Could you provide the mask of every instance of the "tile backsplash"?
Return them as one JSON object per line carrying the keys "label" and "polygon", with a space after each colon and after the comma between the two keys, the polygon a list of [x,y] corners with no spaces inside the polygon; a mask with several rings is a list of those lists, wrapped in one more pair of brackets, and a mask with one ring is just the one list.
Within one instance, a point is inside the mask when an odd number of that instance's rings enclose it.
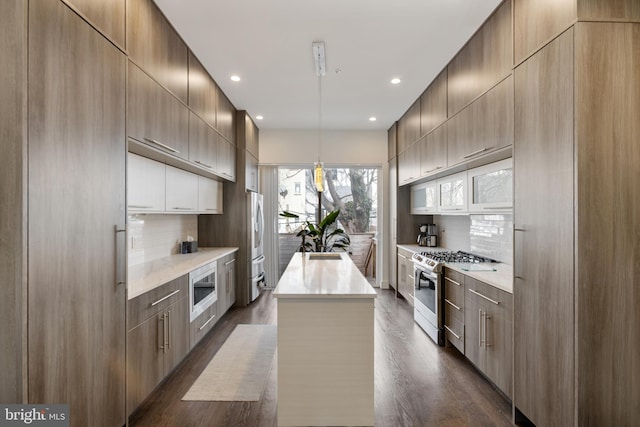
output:
{"label": "tile backsplash", "polygon": [[434,216],[434,222],[438,228],[439,242],[438,246],[454,250],[461,250],[488,257],[507,264],[512,264],[513,252],[513,215],[496,214],[492,215],[446,216],[448,215]]}
{"label": "tile backsplash", "polygon": [[180,242],[185,241],[190,236],[197,241],[197,215],[129,215],[128,220],[127,234],[128,252],[128,261],[131,266],[151,261],[160,258],[179,253]]}

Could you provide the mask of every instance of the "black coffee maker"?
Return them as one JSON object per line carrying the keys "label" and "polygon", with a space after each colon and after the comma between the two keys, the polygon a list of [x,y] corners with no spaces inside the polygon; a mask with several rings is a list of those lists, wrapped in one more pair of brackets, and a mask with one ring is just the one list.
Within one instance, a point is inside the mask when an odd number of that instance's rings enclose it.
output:
{"label": "black coffee maker", "polygon": [[437,233],[435,224],[423,224],[419,226],[419,233],[417,237],[417,244],[420,246],[433,247],[437,247]]}

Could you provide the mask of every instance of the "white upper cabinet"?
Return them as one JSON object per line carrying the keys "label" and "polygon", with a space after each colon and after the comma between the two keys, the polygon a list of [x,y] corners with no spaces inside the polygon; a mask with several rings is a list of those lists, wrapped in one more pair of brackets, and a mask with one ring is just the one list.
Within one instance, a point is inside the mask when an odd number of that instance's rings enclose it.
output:
{"label": "white upper cabinet", "polygon": [[469,212],[488,212],[493,211],[497,212],[508,213],[512,211],[513,201],[513,173],[512,158],[504,160],[473,169],[468,171],[469,206]]}
{"label": "white upper cabinet", "polygon": [[219,214],[223,213],[223,185],[221,182],[200,176],[198,176],[198,211],[210,214]]}
{"label": "white upper cabinet", "polygon": [[445,177],[437,181],[438,201],[439,211],[442,213],[453,214],[464,214],[468,213],[467,206],[467,171]]}
{"label": "white upper cabinet", "polygon": [[198,211],[198,175],[170,166],[166,166],[166,211],[174,213],[194,213]]}
{"label": "white upper cabinet", "polygon": [[163,212],[165,209],[165,165],[163,164],[135,154],[128,153],[127,174],[127,203],[129,212]]}
{"label": "white upper cabinet", "polygon": [[411,207],[410,214],[428,214],[437,213],[438,207],[437,194],[438,196],[437,187],[437,181],[432,181],[416,185],[411,187]]}

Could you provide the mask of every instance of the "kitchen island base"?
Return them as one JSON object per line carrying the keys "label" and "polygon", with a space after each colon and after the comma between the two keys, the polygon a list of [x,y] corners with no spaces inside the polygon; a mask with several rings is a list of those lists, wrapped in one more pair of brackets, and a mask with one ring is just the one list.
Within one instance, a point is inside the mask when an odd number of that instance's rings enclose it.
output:
{"label": "kitchen island base", "polygon": [[358,299],[320,299],[316,297],[312,299],[278,299],[278,426],[363,426],[374,425],[374,298]]}

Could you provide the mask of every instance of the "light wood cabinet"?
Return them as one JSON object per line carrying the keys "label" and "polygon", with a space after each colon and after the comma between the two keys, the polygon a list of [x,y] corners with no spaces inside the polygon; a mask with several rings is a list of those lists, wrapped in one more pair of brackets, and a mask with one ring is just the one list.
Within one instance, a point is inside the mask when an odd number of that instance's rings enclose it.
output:
{"label": "light wood cabinet", "polygon": [[187,160],[189,159],[189,113],[187,108],[177,99],[159,85],[144,72],[131,62],[129,62],[128,71],[128,110],[127,133],[129,137],[146,144],[166,154]]}
{"label": "light wood cabinet", "polygon": [[411,106],[398,122],[397,148],[399,152],[405,151],[420,138],[421,134],[420,99],[417,99]]}
{"label": "light wood cabinet", "polygon": [[407,301],[412,307],[414,304],[415,284],[414,279],[413,263],[411,260],[412,252],[399,248],[397,249],[398,281],[398,291]]}
{"label": "light wood cabinet", "polygon": [[447,126],[443,125],[425,136],[421,141],[420,150],[420,175],[424,177],[434,174],[447,167]]}
{"label": "light wood cabinet", "polygon": [[448,115],[447,110],[447,72],[446,67],[433,81],[420,98],[420,123],[421,135],[425,135],[446,121]]}
{"label": "light wood cabinet", "polygon": [[448,121],[447,126],[447,166],[452,166],[470,161],[493,151],[512,145],[513,141],[513,77],[509,76],[485,94]]}
{"label": "light wood cabinet", "polygon": [[394,249],[395,249],[398,242],[397,238],[398,204],[397,160],[394,156],[388,163],[389,171],[389,225],[390,228],[389,233],[390,238],[389,252],[393,255],[389,257],[389,284],[395,291],[397,297],[398,286],[397,277],[397,256],[393,256]]}
{"label": "light wood cabinet", "polygon": [[188,103],[188,48],[152,0],[126,1],[126,39],[129,56],[136,64],[184,103]]}
{"label": "light wood cabinet", "polygon": [[246,151],[245,156],[245,185],[246,191],[259,192],[259,176],[258,161],[253,155]]}
{"label": "light wood cabinet", "polygon": [[125,0],[112,0],[108,1],[100,0],[64,0],[74,7],[102,32],[117,45],[124,48],[125,44]]}
{"label": "light wood cabinet", "polygon": [[570,30],[541,50],[515,70],[515,113],[514,180],[515,199],[514,208],[514,321],[515,387],[513,399],[516,408],[537,425],[574,425],[574,365],[575,361],[574,342],[574,212],[574,63],[573,30]]}
{"label": "light wood cabinet", "polygon": [[24,171],[29,188],[24,215],[28,232],[28,258],[24,261],[27,268],[22,280],[28,280],[23,296],[27,301],[24,323],[30,326],[22,344],[29,350],[23,359],[28,387],[23,398],[30,403],[69,403],[71,426],[105,425],[120,426],[125,424],[125,283],[126,242],[124,227],[126,221],[125,198],[126,144],[125,121],[126,97],[125,88],[126,58],[117,48],[60,1],[35,1],[28,4],[28,89],[28,121],[22,124],[28,128],[28,169]]}
{"label": "light wood cabinet", "polygon": [[443,278],[444,298],[444,322],[445,336],[448,342],[459,350],[463,354],[465,354],[465,276],[462,274],[445,267]]}
{"label": "light wood cabinet", "polygon": [[188,294],[188,274],[128,301],[128,322],[131,327],[127,334],[127,414],[131,413],[175,367],[179,364],[189,351],[188,318],[189,303]]}
{"label": "light wood cabinet", "polygon": [[448,97],[448,116],[451,117],[480,95],[511,73],[512,65],[512,35],[511,12],[511,1],[507,0],[487,20],[460,51],[450,62],[447,67],[448,79],[447,91]]}
{"label": "light wood cabinet", "polygon": [[395,122],[388,131],[388,161],[395,158],[397,154],[397,122]]}
{"label": "light wood cabinet", "polygon": [[465,356],[477,367],[499,388],[510,398],[512,395],[512,324],[513,296],[505,292],[470,277],[465,277],[464,333],[464,342]]}
{"label": "light wood cabinet", "polygon": [[[190,347],[192,348],[199,343],[202,339],[216,324],[220,317],[218,314],[218,306],[220,301],[220,297],[218,294],[218,301],[209,306],[207,309],[191,322],[189,326],[190,336]],[[218,293],[220,292],[218,286]]]}
{"label": "light wood cabinet", "polygon": [[188,55],[189,67],[188,105],[194,112],[208,124],[215,128],[216,124],[217,99],[219,89],[204,67],[190,50]]}
{"label": "light wood cabinet", "polygon": [[221,315],[225,313],[235,302],[235,278],[236,258],[236,254],[232,253],[218,260],[218,295],[218,304]]}
{"label": "light wood cabinet", "polygon": [[[546,3],[534,0],[515,0],[514,5],[514,26],[515,30],[513,39],[514,63],[517,65],[571,26],[577,18],[576,5],[584,0],[557,0]],[[597,3],[610,3],[606,1]]]}
{"label": "light wood cabinet", "polygon": [[163,212],[166,206],[165,197],[166,192],[165,185],[165,165],[138,155],[132,153],[128,153],[127,158],[127,206],[130,211],[147,212]]}
{"label": "light wood cabinet", "polygon": [[217,96],[216,121],[216,128],[220,133],[223,136],[232,143],[236,142],[235,121],[236,111],[233,105],[222,91],[218,89]]}
{"label": "light wood cabinet", "polygon": [[584,21],[596,20],[609,21],[616,20],[628,22],[640,22],[640,3],[636,0],[610,0],[606,1],[594,0],[579,0],[577,3],[577,11],[579,20]]}
{"label": "light wood cabinet", "polygon": [[200,176],[197,176],[198,184],[198,211],[202,213],[217,214],[223,214],[223,185],[221,182]]}
{"label": "light wood cabinet", "polygon": [[402,152],[398,156],[398,175],[399,185],[404,185],[412,182],[416,180],[420,177],[420,143],[415,143]]}
{"label": "light wood cabinet", "polygon": [[218,172],[217,158],[218,134],[194,113],[189,112],[189,161],[194,163],[208,171],[215,173]]}
{"label": "light wood cabinet", "polygon": [[166,165],[166,212],[185,213],[194,213],[198,211],[198,201],[199,197],[198,190],[198,176],[189,172]]}

